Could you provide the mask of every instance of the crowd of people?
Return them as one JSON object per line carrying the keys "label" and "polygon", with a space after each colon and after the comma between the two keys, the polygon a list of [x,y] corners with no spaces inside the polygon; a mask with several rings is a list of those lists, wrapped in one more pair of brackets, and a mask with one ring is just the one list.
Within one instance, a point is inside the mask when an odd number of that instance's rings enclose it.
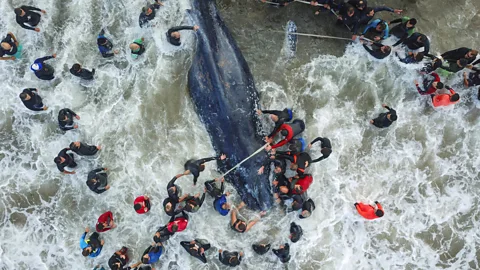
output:
{"label": "crowd of people", "polygon": [[[320,8],[315,15],[327,11],[335,14],[338,24],[343,25],[352,32],[352,40],[362,42],[365,49],[375,58],[382,59],[394,52],[401,61],[408,64],[422,62],[426,56],[433,59],[420,69],[424,77],[421,87],[419,82],[415,81],[416,90],[422,95],[431,95],[433,107],[448,106],[459,102],[460,96],[450,87],[441,82],[439,73],[444,75],[461,71],[465,68],[472,70],[470,74],[464,73],[464,83],[467,87],[480,85],[480,71],[474,66],[480,63],[477,51],[469,48],[460,48],[435,56],[430,54],[430,42],[426,35],[416,32],[417,19],[404,17],[387,22],[381,19],[374,19],[375,13],[383,11],[400,14],[404,11],[387,7],[369,7],[366,0],[319,0],[309,3]],[[257,171],[259,175],[264,173],[266,168],[273,168],[272,190],[275,202],[279,204],[283,212],[297,212],[300,219],[308,218],[315,209],[314,201],[306,194],[314,179],[307,171],[311,165],[329,157],[332,152],[332,144],[328,138],[319,137],[308,143],[302,136],[306,126],[303,120],[295,119],[292,109],[286,108],[282,110],[256,110],[259,116],[268,114],[274,125],[271,132],[265,138],[268,157]],[[111,269],[151,269],[165,251],[165,245],[174,235],[187,229],[189,222],[189,214],[197,213],[205,202],[207,193],[213,200],[213,208],[222,216],[230,216],[229,225],[234,232],[243,233],[250,231],[266,212],[260,212],[258,217],[249,222],[241,217],[239,213],[246,203],[241,202],[234,208],[229,201],[230,192],[225,191],[225,177],[205,181],[203,194],[183,194],[177,180],[184,176],[193,175],[193,185],[197,184],[201,172],[205,170],[205,163],[210,161],[227,162],[227,157],[223,154],[218,157],[187,160],[182,173],[175,175],[166,187],[168,197],[163,200],[163,211],[170,217],[170,221],[159,228],[153,235],[153,242],[145,250],[139,261],[129,266],[128,247],[123,247],[114,253],[107,263]],[[105,243],[98,234],[116,228],[113,213],[109,211],[99,217],[93,233],[89,235],[90,229],[86,228],[80,239],[81,254],[86,257],[98,257]],[[65,174],[75,174],[75,155],[92,156],[97,154],[101,147],[76,141],[60,151],[54,161],[59,171]],[[29,6],[22,6],[14,9],[17,23],[24,29],[40,32],[41,15],[47,11]],[[90,171],[87,176],[86,184],[91,191],[100,194],[109,190],[107,168],[102,167]],[[206,264],[206,252],[212,247],[207,239],[198,238],[190,241],[181,241],[180,245],[192,256]],[[21,45],[13,33],[9,32],[1,44],[1,60],[15,60],[21,58]],[[30,68],[39,80],[54,80],[55,69],[45,62],[57,56],[53,55],[35,59]],[[37,88],[26,88],[19,96],[25,107],[33,111],[47,110]],[[377,200],[374,205],[357,202],[353,205],[360,215],[367,219],[374,219],[384,216],[384,210]],[[64,131],[78,128],[76,121],[81,117],[67,107],[58,112],[58,127]],[[157,0],[142,9],[139,19],[139,27],[152,27],[156,12],[164,4]],[[102,29],[96,38],[100,55],[105,58],[114,57],[119,52]],[[227,266],[238,266],[244,256],[243,252],[218,249],[218,260]],[[397,120],[397,112],[386,105],[382,105],[388,111],[371,120],[371,124],[380,128],[388,127]],[[180,46],[181,30],[199,30],[199,26],[179,26],[169,29],[166,35],[168,42],[175,46]],[[150,212],[152,203],[146,194],[134,199],[133,209],[138,215]],[[89,70],[74,62],[70,70],[71,74],[84,80],[95,80],[95,69]],[[132,58],[136,59],[145,52],[145,38],[138,38],[129,45]],[[272,251],[283,264],[290,260],[290,243],[285,243]],[[293,244],[299,241],[303,234],[301,226],[292,221],[290,225],[290,239]],[[252,244],[253,251],[259,255],[267,254],[273,243],[260,241]],[[268,3],[284,6],[296,0],[261,0]],[[321,156],[313,159],[311,149],[319,141]],[[381,44],[384,40],[391,37],[396,40],[392,46]]]}

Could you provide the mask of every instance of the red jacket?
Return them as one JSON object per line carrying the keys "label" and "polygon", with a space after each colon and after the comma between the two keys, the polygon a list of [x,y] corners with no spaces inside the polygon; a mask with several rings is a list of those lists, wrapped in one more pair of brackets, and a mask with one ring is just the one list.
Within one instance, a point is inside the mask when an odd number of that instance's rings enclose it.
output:
{"label": "red jacket", "polygon": [[113,215],[111,211],[110,211],[103,213],[98,219],[98,220],[96,224],[96,228],[97,232],[104,232],[109,230],[112,228],[104,228],[101,230],[99,230],[98,225],[105,222],[108,224],[109,224],[112,219],[113,221]]}
{"label": "red jacket", "polygon": [[134,205],[136,204],[140,204],[144,202],[145,202],[145,206],[144,206],[138,210],[134,210],[139,214],[143,214],[149,211],[150,205],[149,199],[145,199],[145,198],[143,195],[138,197],[134,200]]}
{"label": "red jacket", "polygon": [[439,107],[452,105],[457,103],[460,100],[454,101],[450,101],[450,97],[454,95],[455,93],[456,92],[452,89],[449,89],[450,93],[451,94],[441,94],[433,96],[432,101],[434,107]]}
{"label": "red jacket", "polygon": [[292,140],[294,134],[291,126],[287,124],[282,124],[278,129],[273,135],[272,138],[276,136],[277,134],[283,130],[286,130],[288,133],[286,137],[282,140],[276,144],[272,146],[272,149],[274,149],[282,146],[289,142],[291,140]]}
{"label": "red jacket", "polygon": [[186,228],[188,224],[188,220],[184,217],[178,217],[173,221],[168,223],[167,228],[169,232],[173,232],[172,230],[172,226],[175,224],[179,225],[178,226],[178,230],[175,232],[180,232],[186,229]]}
{"label": "red jacket", "polygon": [[313,180],[313,176],[308,174],[303,176],[294,184],[296,185],[300,185],[301,187],[301,191],[297,191],[294,187],[293,191],[293,194],[302,194],[307,191],[309,187],[312,184]]}
{"label": "red jacket", "polygon": [[[359,214],[363,217],[369,220],[371,220],[379,218],[375,213],[377,209],[371,205],[367,204],[360,203],[356,204],[356,208]],[[378,203],[376,205],[378,209],[383,211],[383,210],[382,206]]]}

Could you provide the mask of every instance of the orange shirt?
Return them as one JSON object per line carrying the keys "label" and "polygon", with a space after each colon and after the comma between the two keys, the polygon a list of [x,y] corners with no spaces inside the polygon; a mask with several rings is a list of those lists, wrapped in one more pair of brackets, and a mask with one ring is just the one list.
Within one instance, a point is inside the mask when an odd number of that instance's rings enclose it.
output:
{"label": "orange shirt", "polygon": [[453,101],[455,102],[450,101],[450,97],[455,94],[455,91],[453,89],[449,89],[450,93],[451,94],[440,94],[433,96],[432,101],[434,107],[439,107],[452,105],[458,102],[459,101]]}
{"label": "orange shirt", "polygon": [[[360,203],[359,202],[356,206],[356,208],[359,214],[363,217],[370,220],[379,218],[375,213],[377,209],[371,205]],[[383,210],[382,206],[378,203],[376,205],[378,209],[383,211]]]}

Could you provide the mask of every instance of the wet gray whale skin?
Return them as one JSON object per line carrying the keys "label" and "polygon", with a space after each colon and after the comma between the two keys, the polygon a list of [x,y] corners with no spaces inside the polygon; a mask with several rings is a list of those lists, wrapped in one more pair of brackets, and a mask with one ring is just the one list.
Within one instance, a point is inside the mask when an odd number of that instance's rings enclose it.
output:
{"label": "wet gray whale skin", "polygon": [[[197,113],[210,136],[212,144],[217,154],[225,153],[229,159],[226,165],[220,166],[220,170],[224,172],[244,159],[264,145],[261,134],[261,126],[255,111],[259,98],[251,72],[240,50],[218,12],[215,0],[192,0],[192,8],[188,12],[193,23],[201,28],[197,32],[197,46],[188,75],[188,83],[189,91]],[[272,205],[271,187],[268,178],[269,172],[266,167],[264,175],[258,175],[257,170],[267,158],[266,152],[262,151],[227,176],[226,180],[233,184],[247,206],[253,209],[269,209]]]}

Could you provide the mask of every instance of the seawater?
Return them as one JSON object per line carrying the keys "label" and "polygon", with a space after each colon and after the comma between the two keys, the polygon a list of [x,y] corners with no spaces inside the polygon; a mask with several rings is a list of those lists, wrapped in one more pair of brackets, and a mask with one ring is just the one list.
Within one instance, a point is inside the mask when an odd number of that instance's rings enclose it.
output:
{"label": "seawater", "polygon": [[[315,180],[309,194],[318,206],[311,218],[298,221],[293,213],[284,216],[275,208],[247,234],[240,235],[229,230],[229,219],[215,214],[210,197],[199,212],[192,215],[188,229],[172,238],[166,245],[166,252],[155,267],[161,269],[224,269],[217,259],[217,249],[244,251],[246,255],[240,269],[479,269],[478,194],[479,145],[476,89],[461,87],[461,73],[447,80],[461,95],[461,103],[450,109],[433,110],[426,98],[418,95],[413,85],[417,67],[400,64],[392,57],[382,61],[375,61],[358,45],[300,37],[296,59],[288,60],[282,54],[283,34],[269,34],[271,30],[281,30],[289,19],[294,19],[300,31],[349,37],[328,15],[314,16],[312,8],[296,3],[282,9],[274,9],[253,1],[217,1],[223,16],[238,42],[255,76],[263,108],[293,107],[297,117],[305,119],[307,141],[323,135],[331,139],[334,151],[330,158],[310,168]],[[112,253],[123,246],[130,247],[131,262],[138,260],[158,227],[169,221],[160,204],[166,196],[165,184],[176,174],[182,172],[185,159],[214,155],[206,133],[195,112],[187,92],[186,75],[195,43],[194,33],[185,32],[181,48],[174,48],[167,43],[164,33],[172,26],[189,23],[184,10],[190,7],[188,1],[167,1],[157,14],[156,27],[145,29],[138,28],[138,15],[145,2],[80,0],[23,2],[14,0],[0,2],[0,27],[5,32],[12,31],[24,46],[24,55],[20,61],[1,63],[3,100],[0,104],[0,174],[1,178],[0,269],[89,269],[98,264],[105,265]],[[417,3],[410,1],[369,1],[370,5],[386,4],[405,9],[406,14],[419,20],[418,29],[432,38],[432,51],[439,52],[463,46],[478,48],[479,3],[469,0],[459,2],[427,0]],[[101,255],[94,259],[82,257],[78,242],[85,226],[93,229],[98,216],[108,210],[112,211],[119,227],[101,235],[106,243]],[[99,156],[78,158],[77,174],[63,176],[57,170],[52,160],[60,150],[76,140],[103,145]],[[284,267],[273,254],[260,257],[249,246],[254,242],[266,238],[276,246],[287,241],[289,224],[293,220],[304,228],[304,239],[291,246],[292,261]],[[22,29],[15,22],[13,8],[23,4],[33,5],[48,11],[42,18],[40,34]],[[111,190],[101,195],[91,192],[85,184],[87,171],[100,166],[108,167]],[[56,70],[56,80],[52,82],[39,81],[28,68],[34,59],[57,52],[58,58],[48,61]],[[207,252],[208,264],[204,265],[186,253],[178,242],[194,238],[208,239],[214,248]],[[17,96],[26,87],[38,88],[49,111],[37,114],[26,110]],[[373,222],[365,221],[356,214],[353,203],[359,200],[367,202],[380,201],[385,208],[386,216]],[[378,131],[367,122],[382,111],[382,102],[398,110],[399,120],[388,129]],[[79,130],[60,132],[56,123],[58,109],[69,107],[80,115]],[[112,59],[102,59],[96,48],[96,36],[102,27],[121,53]],[[95,84],[85,84],[70,76],[68,69],[76,62],[97,70]],[[136,215],[132,205],[134,198],[143,194],[150,194],[153,206],[149,215]],[[137,62],[129,58],[128,44],[142,35],[146,41],[147,51]],[[177,180],[184,192],[202,192],[201,185],[193,188],[190,176]],[[200,180],[219,176],[211,163]],[[249,219],[258,214],[242,209],[242,215]],[[229,201],[236,205],[240,199],[228,185],[233,194]],[[442,16],[429,16],[433,12],[441,12]],[[388,13],[379,17],[392,18]]]}

